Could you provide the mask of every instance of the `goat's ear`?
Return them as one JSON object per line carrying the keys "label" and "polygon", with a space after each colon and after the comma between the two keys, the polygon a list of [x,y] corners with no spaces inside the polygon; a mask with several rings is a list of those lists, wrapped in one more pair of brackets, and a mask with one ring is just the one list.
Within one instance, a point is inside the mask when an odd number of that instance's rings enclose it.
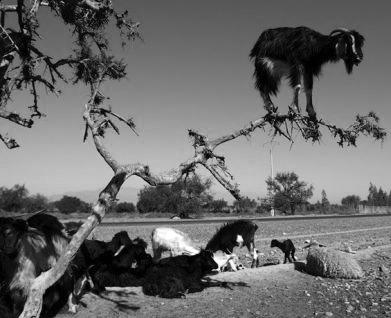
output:
{"label": "goat's ear", "polygon": [[345,39],[342,37],[341,36],[336,45],[336,53],[338,57],[343,59],[347,54],[347,44]]}

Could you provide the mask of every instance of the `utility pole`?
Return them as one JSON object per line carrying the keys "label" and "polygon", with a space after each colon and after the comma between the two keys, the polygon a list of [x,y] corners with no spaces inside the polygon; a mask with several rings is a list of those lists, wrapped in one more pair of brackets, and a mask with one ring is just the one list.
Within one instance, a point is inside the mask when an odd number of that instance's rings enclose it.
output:
{"label": "utility pole", "polygon": [[[270,155],[271,173],[271,179],[274,180],[274,173],[273,158],[272,145],[271,143],[270,151]],[[275,214],[274,207],[274,197],[273,199],[272,194],[270,190],[269,195],[271,202],[271,207],[270,213],[273,218]]]}

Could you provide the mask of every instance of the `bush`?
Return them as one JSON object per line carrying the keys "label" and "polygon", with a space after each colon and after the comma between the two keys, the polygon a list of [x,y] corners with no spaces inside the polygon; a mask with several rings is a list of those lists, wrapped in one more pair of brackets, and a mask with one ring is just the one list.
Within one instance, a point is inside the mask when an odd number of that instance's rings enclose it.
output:
{"label": "bush", "polygon": [[65,195],[59,200],[54,202],[54,206],[62,213],[67,214],[76,212],[87,213],[91,212],[92,208],[90,204],[83,201],[76,197],[67,196]]}
{"label": "bush", "polygon": [[35,194],[37,195],[27,197],[24,202],[24,208],[27,213],[38,211],[43,209],[48,208],[48,199],[44,196],[40,194]]}
{"label": "bush", "polygon": [[245,197],[240,200],[241,201],[236,200],[233,204],[234,208],[237,213],[240,213],[247,212],[245,213],[254,212],[257,207],[257,203],[256,200],[252,199],[248,198],[250,197]]}
{"label": "bush", "polygon": [[9,189],[5,187],[1,187],[0,190],[0,208],[6,211],[11,212],[17,212],[23,209],[25,201],[28,196],[28,191],[24,185],[19,185],[17,184],[13,186],[13,187]]}
{"label": "bush", "polygon": [[208,204],[209,212],[213,213],[217,213],[221,212],[225,213],[229,213],[230,211],[228,207],[228,202],[223,199],[217,199],[219,200],[214,200],[212,201]]}
{"label": "bush", "polygon": [[132,213],[136,212],[136,208],[134,204],[130,202],[121,202],[116,205],[113,210],[118,213]]}
{"label": "bush", "polygon": [[186,180],[181,180],[169,186],[164,185],[153,187],[146,187],[140,191],[138,195],[137,210],[141,213],[147,213],[152,212],[181,214],[186,216],[190,213],[199,213],[203,211],[203,209],[209,205],[213,198],[208,192],[211,185],[210,179],[203,180],[197,175],[194,176]]}

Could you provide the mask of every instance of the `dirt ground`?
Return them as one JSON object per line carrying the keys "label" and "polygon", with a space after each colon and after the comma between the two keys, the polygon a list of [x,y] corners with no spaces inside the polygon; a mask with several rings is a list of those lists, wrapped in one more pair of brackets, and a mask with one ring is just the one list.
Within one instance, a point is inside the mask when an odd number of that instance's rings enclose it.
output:
{"label": "dirt ground", "polygon": [[139,287],[115,289],[100,295],[86,294],[82,300],[83,304],[76,315],[71,315],[64,312],[56,316],[61,318],[80,317],[87,318],[100,317],[240,317],[391,317],[391,245],[384,245],[360,250],[354,255],[359,261],[365,272],[365,278],[358,280],[352,280],[328,279],[311,276],[301,271],[304,263],[299,261],[294,264],[285,264],[248,269],[236,272],[227,272],[209,276],[212,281],[227,282],[227,287],[209,287],[200,293],[188,294],[185,299],[167,299],[145,296]]}

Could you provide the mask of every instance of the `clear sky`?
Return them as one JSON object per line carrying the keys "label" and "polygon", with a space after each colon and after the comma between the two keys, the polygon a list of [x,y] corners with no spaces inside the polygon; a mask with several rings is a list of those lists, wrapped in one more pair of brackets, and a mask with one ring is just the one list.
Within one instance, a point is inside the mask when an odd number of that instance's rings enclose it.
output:
{"label": "clear sky", "polygon": [[[364,60],[351,76],[347,75],[343,63],[325,65],[322,76],[314,84],[314,103],[319,117],[342,126],[348,125],[357,113],[364,114],[373,109],[380,117],[382,125],[389,131],[391,120],[390,54],[391,50],[389,13],[391,8],[390,0],[371,1],[245,1],[218,0],[210,1],[152,1],[148,0],[128,1],[113,1],[129,11],[131,16],[140,23],[144,42],[137,41],[123,52],[115,45],[114,52],[123,56],[128,65],[128,79],[120,83],[111,83],[105,87],[105,93],[111,96],[111,104],[118,113],[133,116],[141,137],[136,137],[123,128],[120,136],[108,135],[107,144],[122,162],[147,162],[153,171],[160,172],[173,168],[192,155],[192,148],[187,137],[187,129],[192,128],[213,137],[221,135],[242,127],[263,114],[259,94],[253,87],[253,68],[248,57],[249,51],[261,32],[271,27],[304,25],[325,33],[341,26],[357,30],[365,36]],[[83,106],[88,98],[88,90],[81,87],[64,87],[61,98],[41,96],[42,110],[48,115],[32,129],[21,128],[1,121],[1,129],[16,138],[22,147],[11,151],[1,145],[0,168],[1,185],[9,187],[17,183],[25,184],[32,193],[38,192],[49,195],[70,191],[102,189],[113,173],[98,155],[91,141],[82,143],[84,125],[82,118]],[[366,138],[358,139],[358,148],[341,148],[325,133],[320,145],[297,140],[293,147],[280,137],[274,145],[274,171],[295,171],[301,178],[315,186],[314,200],[320,199],[320,193],[323,188],[333,203],[350,193],[366,198],[370,181],[388,191],[391,187],[391,145],[389,139],[382,144]],[[227,164],[239,183],[243,193],[253,197],[264,196],[266,191],[265,180],[270,172],[268,135],[260,130],[250,139],[240,138],[221,147],[217,152],[225,155]],[[42,12],[43,43],[47,44],[49,52],[67,54],[71,41],[66,29],[46,14]],[[291,97],[291,90],[285,84],[275,104],[286,110]],[[31,102],[24,96],[18,96],[13,106],[19,109]],[[127,186],[141,187],[144,182],[134,178],[128,181]],[[225,190],[217,184],[213,190],[219,192]]]}

